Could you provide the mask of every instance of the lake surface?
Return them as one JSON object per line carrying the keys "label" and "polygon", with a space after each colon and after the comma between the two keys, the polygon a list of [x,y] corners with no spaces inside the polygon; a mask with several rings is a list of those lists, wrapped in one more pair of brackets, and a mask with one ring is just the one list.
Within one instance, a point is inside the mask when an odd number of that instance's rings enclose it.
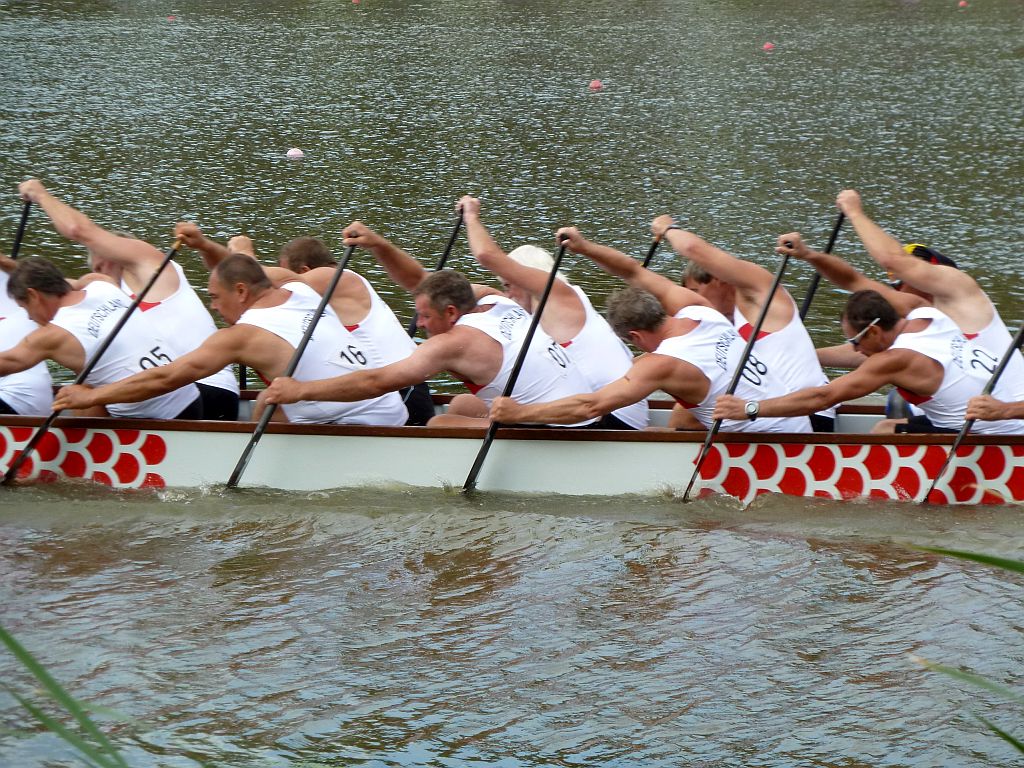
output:
{"label": "lake surface", "polygon": [[[566,499],[373,490],[307,495],[264,492],[127,494],[71,486],[7,491],[0,500],[0,618],[77,696],[121,710],[134,722],[104,721],[134,766],[424,765],[954,766],[1010,764],[1014,754],[971,716],[978,713],[1019,734],[1020,709],[912,664],[910,653],[978,672],[1011,687],[1021,685],[1021,580],[982,566],[941,559],[906,548],[921,543],[1019,556],[1023,548],[1017,509],[959,509],[765,499],[744,510],[723,499],[683,505],[659,499]],[[268,258],[290,237],[316,233],[337,248],[344,224],[361,218],[432,266],[454,222],[453,203],[464,192],[483,197],[485,220],[503,246],[550,243],[556,227],[575,223],[587,236],[639,256],[647,250],[650,219],[667,211],[710,241],[775,270],[774,237],[795,228],[822,247],[834,221],[836,192],[854,186],[876,220],[903,240],[927,243],[955,258],[988,289],[1010,325],[1024,319],[1019,278],[1024,130],[1024,7],[1019,0],[886,2],[627,2],[555,0],[176,3],[50,0],[0,3],[0,252],[10,247],[20,210],[15,186],[32,175],[99,222],[167,247],[174,222],[187,217],[218,239],[246,231]],[[0,766],[78,765],[58,739],[34,728],[13,699],[0,692],[0,727],[30,734],[0,733]],[[60,238],[37,210],[21,253],[53,257],[69,274],[84,271],[83,250]],[[823,287],[807,321],[817,342],[837,343],[842,296]],[[572,257],[569,272],[600,303],[614,282]],[[404,318],[410,304],[367,258],[355,261]],[[31,680],[3,653],[0,681],[32,694]],[[876,276],[851,230],[836,250]],[[793,263],[785,282],[801,297],[810,271]],[[461,242],[451,264],[481,279]],[[206,282],[198,259],[186,253],[181,261],[197,284]],[[662,252],[657,267],[676,276],[679,260]],[[285,159],[291,146],[305,150],[304,161]]]}

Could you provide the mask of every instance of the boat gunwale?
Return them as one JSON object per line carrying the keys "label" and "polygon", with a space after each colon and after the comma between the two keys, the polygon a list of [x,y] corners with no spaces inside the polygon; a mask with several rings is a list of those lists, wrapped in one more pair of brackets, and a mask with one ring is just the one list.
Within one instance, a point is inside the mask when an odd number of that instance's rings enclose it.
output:
{"label": "boat gunwale", "polygon": [[[767,444],[878,445],[909,446],[951,444],[957,435],[938,433],[897,434],[720,432],[715,439],[720,444]],[[537,427],[502,427],[498,433],[499,439],[526,441],[610,442],[631,443],[703,443],[707,433],[697,431],[568,429]],[[406,426],[391,427],[356,425],[295,424],[279,422],[268,425],[267,434],[304,436],[451,439],[482,439],[486,431],[482,428]],[[56,429],[112,430],[134,430],[152,432],[183,432],[252,433],[255,423],[247,421],[169,420],[69,416],[57,418],[52,425]],[[1024,435],[967,435],[962,445],[1024,447]],[[37,427],[45,421],[44,417],[0,416],[0,427]]]}

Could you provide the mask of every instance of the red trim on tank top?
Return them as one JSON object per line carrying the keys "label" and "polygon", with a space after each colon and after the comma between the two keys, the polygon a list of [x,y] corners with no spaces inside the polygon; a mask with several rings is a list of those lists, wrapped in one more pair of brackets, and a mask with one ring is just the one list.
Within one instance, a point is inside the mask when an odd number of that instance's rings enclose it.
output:
{"label": "red trim on tank top", "polygon": [[475,395],[484,388],[484,385],[477,385],[463,378],[459,377],[460,381],[468,388],[473,395]]}
{"label": "red trim on tank top", "polygon": [[[751,324],[747,323],[738,329],[738,333],[742,337],[744,341],[749,341],[753,329]],[[769,332],[761,330],[757,336],[757,340],[761,340],[771,334]]]}
{"label": "red trim on tank top", "polygon": [[672,398],[681,406],[687,409],[692,409],[697,408],[699,404],[693,404],[681,399],[677,397]]}
{"label": "red trim on tank top", "polygon": [[965,338],[969,340],[973,340],[979,336],[980,332],[976,333],[964,333]]}
{"label": "red trim on tank top", "polygon": [[[138,306],[139,310],[144,312],[156,307],[162,303],[159,301],[155,302],[151,302],[141,301]],[[136,299],[136,295],[134,293],[129,296],[133,301]]]}
{"label": "red trim on tank top", "polygon": [[358,323],[354,325],[347,325],[343,326],[350,332],[353,332],[357,330],[360,326]]}
{"label": "red trim on tank top", "polygon": [[915,405],[919,405],[932,399],[932,396],[927,396],[914,393],[897,386],[896,388],[899,394],[909,403]]}
{"label": "red trim on tank top", "polygon": [[560,347],[567,348],[573,344],[573,340],[569,340],[569,341],[563,343],[559,343]]}

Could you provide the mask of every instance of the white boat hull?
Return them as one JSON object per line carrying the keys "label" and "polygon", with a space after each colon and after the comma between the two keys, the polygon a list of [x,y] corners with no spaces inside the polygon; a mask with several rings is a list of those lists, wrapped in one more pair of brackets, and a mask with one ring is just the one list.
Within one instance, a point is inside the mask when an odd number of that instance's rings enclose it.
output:
{"label": "white boat hull", "polygon": [[[949,451],[950,436],[788,435],[720,435],[704,463],[697,488],[702,492],[725,493],[747,504],[762,493],[837,499],[864,497],[913,501],[925,492]],[[461,487],[481,445],[482,430],[462,430],[273,425],[261,440],[240,483],[298,492],[364,486]],[[681,494],[688,482],[704,437],[693,433],[636,433],[506,428],[498,433],[478,479],[478,491],[609,496],[627,494]],[[82,478],[117,488],[214,487],[225,483],[249,439],[251,423],[170,422],[61,418],[23,467],[19,479],[41,481]],[[998,503],[1024,500],[1024,439],[968,438],[930,500],[939,503]],[[0,466],[7,467],[30,438],[40,420],[8,416],[0,421]]]}

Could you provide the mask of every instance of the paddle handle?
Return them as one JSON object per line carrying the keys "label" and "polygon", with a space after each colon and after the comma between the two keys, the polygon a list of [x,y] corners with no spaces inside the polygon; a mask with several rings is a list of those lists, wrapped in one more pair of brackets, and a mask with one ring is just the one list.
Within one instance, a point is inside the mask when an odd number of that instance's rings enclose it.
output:
{"label": "paddle handle", "polygon": [[[439,271],[444,268],[461,228],[463,224],[463,213],[461,207],[458,210],[458,214],[456,222],[434,271]],[[414,307],[412,316],[406,330],[408,335],[413,338],[417,331],[418,314]]]}
{"label": "paddle handle", "polygon": [[27,226],[30,211],[32,203],[27,199],[23,204],[18,226],[12,246],[10,256],[12,260],[17,259],[18,254]]}
{"label": "paddle handle", "polygon": [[[780,284],[789,260],[789,255],[785,254],[775,275],[767,297],[752,328],[751,334],[745,346],[738,364],[725,394],[730,395],[734,394],[764,322],[775,294]],[[689,482],[681,499],[686,502],[699,475],[700,470],[709,453],[710,448],[714,439],[721,427],[723,419],[714,419],[706,437]]]}
{"label": "paddle handle", "polygon": [[[982,391],[981,395],[990,395],[1015,353],[1024,341],[1024,325],[1023,323],[1013,338],[1005,353]],[[942,465],[920,503],[924,505],[929,504],[929,498],[954,458],[960,445],[975,423],[976,419],[967,419],[954,441]]]}
{"label": "paddle handle", "polygon": [[[114,327],[87,361],[82,370],[73,381],[75,385],[83,384],[138,307],[152,288],[159,277],[180,249],[181,239],[176,239],[149,280],[119,319]],[[10,484],[16,477],[17,473],[62,411],[58,410],[51,413],[6,471],[2,484]]]}
{"label": "paddle handle", "polygon": [[[812,277],[810,285],[800,308],[799,313],[800,320],[802,321],[806,318],[821,279],[821,275],[817,270]],[[837,217],[825,249],[822,253],[831,254],[845,220],[845,214],[841,211]]]}
{"label": "paddle handle", "polygon": [[[506,398],[511,396],[531,345],[566,250],[564,238],[556,254],[553,265],[543,292],[536,307],[521,348],[507,380],[501,396]],[[492,420],[488,428],[476,458],[463,486],[463,493],[471,492],[475,489],[478,476],[500,425]]]}
{"label": "paddle handle", "polygon": [[643,268],[647,268],[655,255],[661,242],[661,239],[654,239],[649,248],[642,265]]}
{"label": "paddle handle", "polygon": [[[349,262],[356,246],[352,245],[346,249],[342,260],[336,269],[328,286],[321,297],[321,300],[282,376],[291,377],[294,373],[320,319],[324,313],[341,277]],[[229,490],[237,486],[256,448],[277,408],[277,404],[268,404],[265,409],[249,441],[239,459],[226,485]]]}

